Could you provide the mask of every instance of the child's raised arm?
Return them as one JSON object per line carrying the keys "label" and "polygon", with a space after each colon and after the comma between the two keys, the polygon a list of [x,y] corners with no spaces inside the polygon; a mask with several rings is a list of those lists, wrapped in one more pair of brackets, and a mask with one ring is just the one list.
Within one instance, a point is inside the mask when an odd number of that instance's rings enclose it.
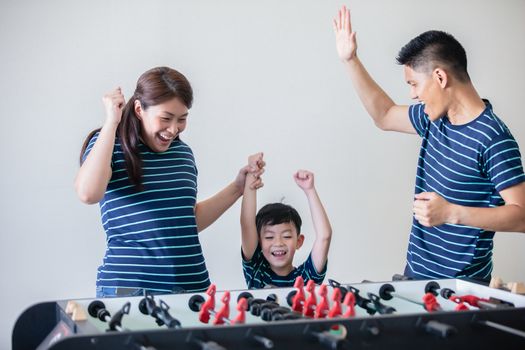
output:
{"label": "child's raised arm", "polygon": [[[246,175],[244,191],[242,200],[240,221],[241,225],[241,240],[242,252],[246,260],[250,260],[252,257],[258,245],[258,234],[255,220],[257,207],[256,192],[258,187],[252,184],[261,180],[251,174]],[[258,154],[251,155],[248,160],[249,164],[257,164],[260,169],[264,166],[263,153],[256,153]]]}
{"label": "child's raised arm", "polygon": [[314,175],[312,172],[305,170],[298,170],[294,175],[294,179],[297,185],[304,191],[308,201],[316,235],[311,254],[312,260],[317,271],[321,272],[325,267],[332,234],[332,229],[327,215],[315,188],[314,179]]}

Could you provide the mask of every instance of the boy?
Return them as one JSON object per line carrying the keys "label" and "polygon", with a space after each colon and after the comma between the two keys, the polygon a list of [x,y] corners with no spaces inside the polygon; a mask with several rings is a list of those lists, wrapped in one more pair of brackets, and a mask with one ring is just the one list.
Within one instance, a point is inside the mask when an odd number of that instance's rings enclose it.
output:
{"label": "boy", "polygon": [[[314,185],[314,174],[305,170],[299,170],[294,175],[295,182],[304,192],[308,200],[316,235],[312,250],[306,261],[298,267],[293,267],[293,258],[296,250],[300,248],[304,241],[304,237],[301,233],[301,218],[295,209],[288,205],[277,203],[268,204],[259,210],[256,216],[256,190],[251,188],[250,176],[246,179],[241,211],[242,251],[242,257],[243,269],[248,289],[261,288],[273,286],[283,287],[293,285],[296,277],[302,276],[305,281],[312,279],[317,284],[322,283],[326,272],[327,256],[331,239],[332,230],[327,216]],[[262,152],[248,157],[254,164],[264,164]]]}

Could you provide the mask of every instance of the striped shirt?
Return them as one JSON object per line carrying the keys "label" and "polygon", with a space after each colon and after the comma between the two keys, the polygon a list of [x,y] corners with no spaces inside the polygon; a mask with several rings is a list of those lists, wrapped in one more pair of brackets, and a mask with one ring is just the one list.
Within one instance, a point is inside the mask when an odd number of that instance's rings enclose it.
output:
{"label": "striped shirt", "polygon": [[[490,102],[486,101],[486,109],[475,120],[463,125],[452,125],[446,116],[431,123],[424,111],[424,105],[418,104],[409,107],[409,119],[422,140],[416,176],[415,193],[426,192],[435,192],[451,203],[472,207],[497,207],[505,204],[499,192],[509,187],[525,181],[518,144],[506,126],[493,112]],[[406,275],[417,278],[445,278],[462,277],[486,280],[490,279],[492,270],[493,240],[494,232],[462,225],[446,224],[433,227],[423,227],[414,217],[408,246]]]}
{"label": "striped shirt", "polygon": [[[98,268],[97,287],[119,287],[142,288],[154,291],[165,292],[184,290],[190,292],[205,290],[210,285],[209,277],[198,236],[194,209],[196,204],[197,186],[197,170],[193,154],[188,145],[178,139],[174,140],[167,151],[158,153],[153,151],[143,144],[138,145],[142,162],[144,191],[138,192],[130,182],[125,166],[124,155],[118,138],[116,138],[111,164],[113,173],[103,198],[100,203],[102,225],[107,235],[107,247],[102,265]],[[83,157],[88,155],[99,135],[97,132],[90,141]]]}
{"label": "striped shirt", "polygon": [[326,273],[327,263],[321,273],[318,273],[314,265],[310,254],[305,262],[291,271],[287,276],[279,276],[272,270],[268,262],[264,256],[260,247],[260,245],[258,245],[250,261],[245,260],[242,250],[241,251],[243,271],[246,282],[249,289],[258,289],[268,287],[289,287],[294,285],[295,279],[301,275],[305,283],[309,280],[313,280],[317,284],[321,284],[323,281]]}

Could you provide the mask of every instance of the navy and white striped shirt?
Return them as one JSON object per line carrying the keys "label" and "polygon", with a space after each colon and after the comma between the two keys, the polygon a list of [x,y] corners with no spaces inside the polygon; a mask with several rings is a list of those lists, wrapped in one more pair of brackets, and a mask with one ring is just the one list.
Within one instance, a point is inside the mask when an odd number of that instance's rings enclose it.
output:
{"label": "navy and white striped shirt", "polygon": [[[409,107],[409,119],[422,140],[416,176],[415,193],[426,192],[435,192],[451,203],[473,207],[493,207],[505,205],[499,191],[525,181],[519,148],[517,143],[506,126],[493,112],[490,102],[486,101],[486,108],[478,118],[464,125],[452,125],[446,116],[431,123],[424,111],[424,105],[418,104]],[[414,217],[408,246],[406,274],[416,278],[441,278],[464,277],[489,280],[493,269],[492,256],[494,232],[468,226],[448,224],[432,227],[423,227]]]}
{"label": "navy and white striped shirt", "polygon": [[279,276],[272,270],[268,262],[262,252],[260,245],[258,245],[250,261],[245,260],[242,250],[241,251],[243,271],[246,282],[249,289],[256,289],[268,287],[290,287],[294,285],[295,279],[301,275],[305,283],[309,280],[313,280],[316,284],[320,284],[323,282],[327,268],[327,262],[322,270],[319,274],[314,265],[310,254],[305,262],[291,271],[287,276]]}
{"label": "navy and white striped shirt", "polygon": [[[142,288],[155,291],[166,292],[184,290],[190,292],[205,290],[210,285],[209,277],[198,236],[194,209],[196,204],[197,186],[197,170],[193,154],[188,145],[178,139],[174,140],[167,151],[158,153],[153,151],[143,144],[138,145],[142,161],[144,190],[138,193],[130,181],[125,166],[125,160],[118,137],[116,139],[112,159],[112,176],[100,205],[102,224],[107,236],[107,248],[102,265],[98,268],[97,287],[119,287]],[[97,132],[90,141],[83,158],[89,154],[99,134]]]}

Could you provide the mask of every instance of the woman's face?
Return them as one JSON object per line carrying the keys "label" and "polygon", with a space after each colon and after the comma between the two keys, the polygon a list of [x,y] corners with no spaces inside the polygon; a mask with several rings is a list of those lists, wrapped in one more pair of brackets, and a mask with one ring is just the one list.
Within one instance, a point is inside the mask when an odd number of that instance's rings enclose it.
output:
{"label": "woman's face", "polygon": [[167,150],[175,138],[185,130],[188,114],[188,109],[177,97],[160,104],[151,106],[144,110],[139,101],[135,101],[135,112],[141,123],[141,137],[143,142],[151,149],[155,152],[163,152]]}

